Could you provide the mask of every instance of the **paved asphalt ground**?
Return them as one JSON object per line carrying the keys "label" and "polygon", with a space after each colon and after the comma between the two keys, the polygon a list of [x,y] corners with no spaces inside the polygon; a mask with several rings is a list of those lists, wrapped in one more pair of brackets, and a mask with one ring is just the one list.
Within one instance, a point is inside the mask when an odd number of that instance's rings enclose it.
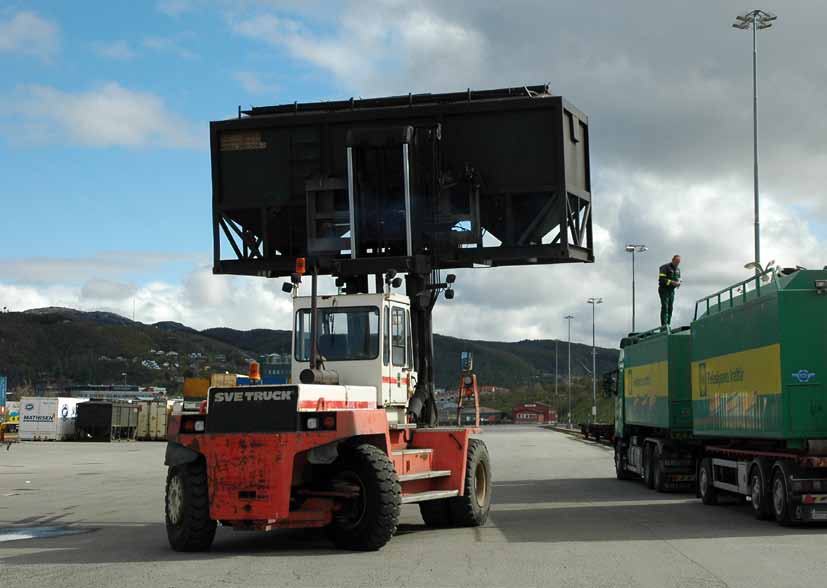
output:
{"label": "paved asphalt ground", "polygon": [[[404,506],[398,535],[379,553],[350,553],[333,550],[319,532],[240,533],[220,528],[212,551],[204,554],[176,554],[168,548],[163,523],[164,443],[75,444],[71,443],[27,443],[0,450],[0,586],[19,588],[130,586],[157,588],[168,586],[436,586],[692,587],[723,586],[765,587],[822,586],[827,572],[827,528],[786,528],[753,519],[748,505],[705,507],[689,494],[655,494],[638,483],[615,481],[610,449],[538,427],[489,427],[482,436],[491,451],[495,478],[494,506],[487,526],[477,529],[430,530],[423,526],[416,506]],[[10,541],[12,534],[32,534],[30,527],[60,527],[75,534]]]}

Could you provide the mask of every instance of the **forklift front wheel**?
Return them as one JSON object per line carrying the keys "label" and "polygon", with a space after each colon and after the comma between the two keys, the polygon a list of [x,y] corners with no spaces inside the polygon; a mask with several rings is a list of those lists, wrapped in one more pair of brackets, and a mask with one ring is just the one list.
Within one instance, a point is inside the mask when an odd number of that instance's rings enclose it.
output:
{"label": "forklift front wheel", "polygon": [[189,552],[206,551],[212,543],[216,532],[216,522],[209,518],[209,500],[206,467],[202,459],[197,461],[168,468],[166,485],[165,508],[166,529],[170,546],[176,551]]}
{"label": "forklift front wheel", "polygon": [[370,444],[362,444],[343,451],[333,485],[347,487],[356,490],[356,496],[344,502],[328,528],[328,534],[337,547],[345,549],[368,551],[378,550],[386,544],[396,531],[401,505],[401,490],[393,464],[385,452]]}
{"label": "forklift front wheel", "polygon": [[487,520],[490,509],[492,482],[490,460],[486,445],[480,439],[470,439],[468,447],[464,491],[464,495],[452,499],[451,507],[453,524],[457,526],[467,526],[474,527],[483,525]]}

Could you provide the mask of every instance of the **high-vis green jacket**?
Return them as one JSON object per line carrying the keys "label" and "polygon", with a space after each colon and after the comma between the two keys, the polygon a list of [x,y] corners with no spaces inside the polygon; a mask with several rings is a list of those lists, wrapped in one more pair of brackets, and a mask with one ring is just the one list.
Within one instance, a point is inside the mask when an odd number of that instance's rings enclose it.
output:
{"label": "high-vis green jacket", "polygon": [[665,288],[674,289],[679,281],[681,280],[681,276],[680,269],[670,262],[661,266],[659,270],[659,281],[658,279],[659,288]]}

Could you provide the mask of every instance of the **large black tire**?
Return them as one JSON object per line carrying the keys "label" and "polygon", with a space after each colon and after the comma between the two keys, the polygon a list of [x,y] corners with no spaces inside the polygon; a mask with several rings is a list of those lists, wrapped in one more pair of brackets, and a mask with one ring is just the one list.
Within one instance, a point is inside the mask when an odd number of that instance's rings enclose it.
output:
{"label": "large black tire", "polygon": [[447,527],[453,524],[451,504],[451,499],[440,499],[421,502],[419,504],[420,513],[425,524],[430,527]]}
{"label": "large black tire", "polygon": [[616,441],[614,448],[614,461],[617,480],[628,480],[633,478],[632,474],[626,468],[627,461],[624,452],[621,441]]}
{"label": "large black tire", "polygon": [[652,464],[653,458],[652,443],[645,443],[643,450],[643,479],[647,488],[654,489],[654,480]]}
{"label": "large black tire", "polygon": [[464,489],[463,496],[456,497],[450,500],[452,524],[456,526],[476,527],[485,524],[489,515],[492,489],[492,480],[490,460],[486,445],[480,439],[470,439],[468,445]]}
{"label": "large black tire", "polygon": [[393,464],[385,452],[370,444],[362,444],[343,450],[338,465],[335,479],[359,487],[359,496],[347,502],[344,508],[335,514],[333,521],[328,528],[328,535],[336,546],[343,549],[366,551],[374,551],[380,549],[391,539],[397,528],[401,505],[401,490]]}
{"label": "large black tire", "polygon": [[789,496],[788,480],[789,474],[787,466],[784,462],[777,462],[773,468],[772,485],[772,512],[775,519],[780,525],[785,526],[790,525],[793,521]]}
{"label": "large black tire", "polygon": [[713,484],[713,480],[712,463],[710,458],[703,458],[700,463],[698,475],[698,491],[703,504],[708,505],[714,505],[718,504],[718,494],[717,489]]}
{"label": "large black tire", "polygon": [[210,519],[208,485],[206,466],[202,459],[191,463],[170,467],[167,474],[165,498],[165,517],[167,534],[170,545],[175,551],[188,552],[206,551],[212,545],[216,531],[216,521]]}
{"label": "large black tire", "polygon": [[655,446],[652,455],[651,462],[650,462],[652,473],[652,483],[653,489],[660,493],[665,492],[666,488],[662,460],[661,449],[657,446]]}
{"label": "large black tire", "polygon": [[751,467],[750,479],[751,507],[756,518],[760,520],[769,520],[772,516],[772,498],[771,485],[765,470],[760,464],[756,463]]}

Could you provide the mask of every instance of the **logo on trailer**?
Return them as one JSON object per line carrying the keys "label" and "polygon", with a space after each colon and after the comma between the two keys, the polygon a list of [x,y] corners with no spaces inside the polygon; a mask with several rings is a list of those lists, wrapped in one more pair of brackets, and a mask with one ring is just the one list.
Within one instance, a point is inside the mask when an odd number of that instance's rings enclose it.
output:
{"label": "logo on trailer", "polygon": [[800,383],[808,383],[816,377],[816,373],[809,371],[805,369],[800,370],[792,374],[793,378]]}
{"label": "logo on trailer", "polygon": [[34,409],[34,404],[32,403],[28,403],[24,406],[25,410],[30,411]]}
{"label": "logo on trailer", "polygon": [[61,416],[62,420],[67,420],[68,418],[69,413],[69,409],[67,404],[64,404],[61,410]]}

